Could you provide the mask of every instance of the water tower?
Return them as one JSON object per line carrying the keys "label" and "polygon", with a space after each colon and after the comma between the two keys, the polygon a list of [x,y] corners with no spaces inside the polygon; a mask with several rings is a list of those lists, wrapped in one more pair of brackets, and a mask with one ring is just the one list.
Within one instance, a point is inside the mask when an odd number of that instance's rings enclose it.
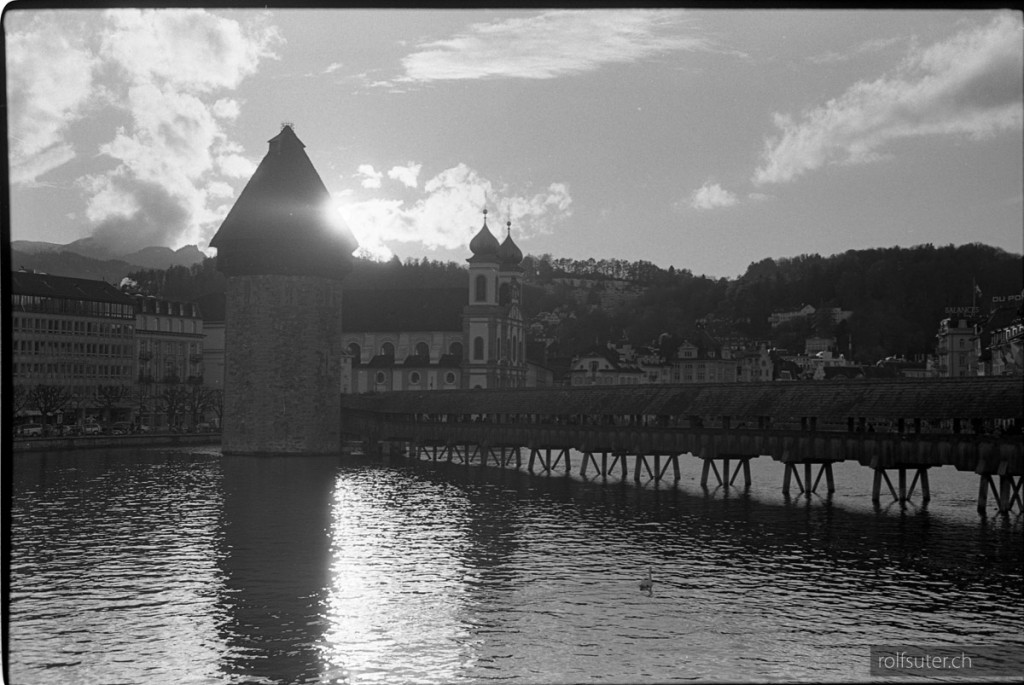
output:
{"label": "water tower", "polygon": [[342,281],[350,270],[357,241],[332,208],[330,195],[290,125],[285,125],[269,143],[269,149],[209,245],[217,249],[217,268],[227,276],[225,323],[225,367],[222,448],[224,454],[331,454],[340,451],[340,392],[342,380]]}

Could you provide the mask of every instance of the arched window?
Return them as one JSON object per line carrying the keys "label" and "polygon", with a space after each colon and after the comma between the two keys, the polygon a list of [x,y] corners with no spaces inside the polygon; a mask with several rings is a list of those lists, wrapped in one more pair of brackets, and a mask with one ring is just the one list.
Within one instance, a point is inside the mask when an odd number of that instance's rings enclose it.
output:
{"label": "arched window", "polygon": [[456,357],[461,361],[463,357],[463,347],[461,342],[452,342],[449,348],[449,354],[450,354]]}
{"label": "arched window", "polygon": [[474,339],[473,346],[473,350],[474,360],[484,360],[484,339],[479,336]]}
{"label": "arched window", "polygon": [[350,356],[351,354],[353,364],[359,364],[361,357],[361,348],[357,343],[353,342],[348,347],[348,352]]}
{"label": "arched window", "polygon": [[386,342],[382,344],[380,351],[381,355],[388,357],[394,357],[395,353],[395,348],[393,343],[389,342]]}
{"label": "arched window", "polygon": [[487,299],[487,280],[485,275],[481,274],[476,277],[475,282],[475,301],[480,302],[485,302]]}
{"label": "arched window", "polygon": [[429,358],[430,351],[428,345],[424,342],[418,342],[415,347],[416,356]]}
{"label": "arched window", "polygon": [[518,353],[519,343],[518,336],[513,336],[512,343],[512,361],[514,362],[518,360]]}

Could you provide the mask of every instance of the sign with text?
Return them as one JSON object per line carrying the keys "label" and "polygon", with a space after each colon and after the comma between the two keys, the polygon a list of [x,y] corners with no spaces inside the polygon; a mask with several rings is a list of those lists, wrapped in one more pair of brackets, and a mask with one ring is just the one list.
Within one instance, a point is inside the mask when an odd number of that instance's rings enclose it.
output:
{"label": "sign with text", "polygon": [[980,307],[974,306],[947,306],[944,311],[947,315],[972,316],[977,316],[980,311]]}

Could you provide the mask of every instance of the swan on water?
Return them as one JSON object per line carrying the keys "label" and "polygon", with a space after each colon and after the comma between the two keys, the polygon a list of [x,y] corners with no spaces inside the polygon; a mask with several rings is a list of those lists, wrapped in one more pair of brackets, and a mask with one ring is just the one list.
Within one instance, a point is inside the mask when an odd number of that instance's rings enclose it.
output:
{"label": "swan on water", "polygon": [[646,578],[641,580],[640,585],[640,590],[648,592],[650,594],[653,590],[653,583],[652,572],[649,567],[648,573]]}

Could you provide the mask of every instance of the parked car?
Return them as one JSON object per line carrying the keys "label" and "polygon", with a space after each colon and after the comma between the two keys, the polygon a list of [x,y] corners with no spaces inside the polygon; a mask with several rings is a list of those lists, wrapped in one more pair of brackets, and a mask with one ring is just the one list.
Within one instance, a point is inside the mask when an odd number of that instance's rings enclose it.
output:
{"label": "parked car", "polygon": [[77,425],[73,424],[65,424],[59,427],[59,434],[62,436],[75,436],[81,434],[81,427]]}
{"label": "parked car", "polygon": [[41,437],[43,434],[43,428],[42,424],[36,423],[26,423],[16,428],[16,434],[25,437]]}
{"label": "parked car", "polygon": [[132,424],[129,422],[116,422],[110,426],[110,433],[113,435],[126,435],[132,433]]}
{"label": "parked car", "polygon": [[87,422],[81,426],[83,435],[98,435],[102,433],[102,428],[98,423],[92,422]]}

